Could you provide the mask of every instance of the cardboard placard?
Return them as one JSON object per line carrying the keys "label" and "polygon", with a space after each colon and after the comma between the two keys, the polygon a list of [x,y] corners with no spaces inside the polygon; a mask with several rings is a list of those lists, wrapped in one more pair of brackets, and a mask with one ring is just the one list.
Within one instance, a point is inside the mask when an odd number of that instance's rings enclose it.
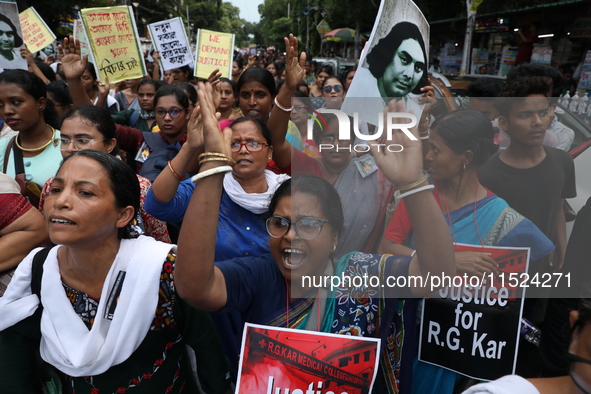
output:
{"label": "cardboard placard", "polygon": [[257,325],[246,323],[244,330],[236,393],[272,393],[293,394],[310,392],[326,394],[358,394],[371,392],[377,373],[380,350],[380,339],[367,338]]}
{"label": "cardboard placard", "polygon": [[[497,278],[482,284],[481,277],[472,277],[479,280],[481,284],[474,286],[464,279],[463,286],[450,286],[439,290],[435,296],[425,299],[422,311],[419,350],[419,360],[440,366],[476,379],[493,380],[515,372],[523,305],[524,288],[514,285],[517,279],[521,284],[529,264],[529,248],[487,247],[457,244],[455,248],[456,252],[465,251],[474,251],[489,254],[498,264],[499,270],[503,272],[503,282]],[[462,279],[459,273],[454,279]]]}
{"label": "cardboard placard", "polygon": [[222,33],[203,29],[199,29],[197,39],[197,47],[195,65],[195,76],[202,78],[207,78],[215,69],[219,69],[223,77],[230,78],[232,65],[234,41],[234,35],[229,33]]}
{"label": "cardboard placard", "polygon": [[44,21],[39,15],[33,7],[30,7],[19,14],[20,21],[23,34],[23,38],[29,50],[34,53],[52,44],[56,38],[55,34],[51,31]]}
{"label": "cardboard placard", "polygon": [[164,71],[182,67],[188,65],[194,68],[192,53],[181,18],[175,18],[150,24],[148,26],[155,48],[160,52],[162,67]]}
{"label": "cardboard placard", "polygon": [[136,26],[131,7],[125,6],[118,6],[114,7],[108,7],[84,9],[80,11],[85,30],[96,61],[97,71],[103,81],[107,75],[111,84],[124,80],[143,77],[146,73],[146,69]]}

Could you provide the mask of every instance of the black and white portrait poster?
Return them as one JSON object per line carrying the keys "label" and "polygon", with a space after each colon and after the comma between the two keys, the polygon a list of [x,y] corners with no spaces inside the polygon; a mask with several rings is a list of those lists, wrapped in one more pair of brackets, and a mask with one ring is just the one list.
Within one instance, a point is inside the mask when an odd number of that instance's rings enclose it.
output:
{"label": "black and white portrait poster", "polygon": [[27,63],[20,53],[20,48],[24,45],[23,36],[20,24],[18,8],[16,3],[0,2],[0,73],[5,69],[22,69],[27,70]]}
{"label": "black and white portrait poster", "polygon": [[382,0],[370,38],[362,53],[358,68],[341,109],[352,117],[356,111],[359,115],[359,120],[372,124],[376,123],[376,108],[384,108],[391,98],[404,98],[407,110],[411,110],[419,118],[423,108],[416,102],[421,95],[420,89],[428,84],[428,71],[429,25],[419,8],[410,0]]}

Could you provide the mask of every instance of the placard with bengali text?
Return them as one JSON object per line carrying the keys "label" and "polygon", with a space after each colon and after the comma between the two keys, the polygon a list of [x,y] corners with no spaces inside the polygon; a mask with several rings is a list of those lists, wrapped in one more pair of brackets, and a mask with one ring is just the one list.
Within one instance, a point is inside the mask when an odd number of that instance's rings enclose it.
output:
{"label": "placard with bengali text", "polygon": [[97,73],[101,80],[108,76],[110,84],[124,80],[143,77],[146,73],[146,69],[137,31],[131,7],[125,6],[108,7],[83,9],[80,12],[85,30],[96,61]]}
{"label": "placard with bengali text", "polygon": [[160,52],[162,67],[164,71],[182,67],[188,65],[194,68],[192,53],[181,18],[176,18],[170,19],[150,24],[148,26],[155,48]]}
{"label": "placard with bengali text", "polygon": [[34,53],[52,44],[56,38],[55,34],[51,31],[44,21],[39,15],[33,7],[30,7],[19,14],[19,17],[23,34],[23,38],[29,50]]}
{"label": "placard with bengali text", "polygon": [[88,55],[88,61],[95,65],[96,68],[96,63],[92,52],[92,48],[90,46],[88,38],[81,19],[80,12],[78,12],[74,21],[74,25],[73,34],[74,38],[79,40],[80,42],[81,56]]}

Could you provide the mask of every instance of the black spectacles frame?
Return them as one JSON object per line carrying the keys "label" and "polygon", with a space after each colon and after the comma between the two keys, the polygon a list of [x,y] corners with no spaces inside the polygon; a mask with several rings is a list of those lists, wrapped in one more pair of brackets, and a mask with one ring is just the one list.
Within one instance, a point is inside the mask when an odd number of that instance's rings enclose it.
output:
{"label": "black spectacles frame", "polygon": [[[329,223],[329,220],[322,219],[314,217],[303,217],[294,222],[293,222],[288,219],[278,215],[274,215],[266,220],[266,228],[269,235],[273,238],[281,238],[289,232],[292,225],[294,226],[296,232],[299,237],[305,240],[312,240],[318,237],[322,232],[323,227],[325,223]],[[306,237],[301,234],[298,228],[299,223],[307,219],[312,219],[317,220],[320,224],[318,234],[313,237]],[[273,235],[269,229],[270,224],[273,219],[280,219],[287,222],[287,227],[284,233],[281,236]]]}

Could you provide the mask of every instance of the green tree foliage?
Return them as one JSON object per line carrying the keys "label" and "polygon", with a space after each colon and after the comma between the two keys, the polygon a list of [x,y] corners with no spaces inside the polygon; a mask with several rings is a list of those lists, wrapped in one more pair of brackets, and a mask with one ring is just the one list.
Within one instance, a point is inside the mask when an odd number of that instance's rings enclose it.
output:
{"label": "green tree foliage", "polygon": [[287,13],[289,0],[265,0],[263,4],[259,5],[259,11],[261,18],[258,28],[259,30],[259,36],[255,38],[262,40],[256,43],[268,46],[274,46],[282,51],[284,47],[283,38],[294,31],[294,18],[287,18]]}
{"label": "green tree foliage", "polygon": [[[257,29],[252,23],[247,23],[240,18],[240,10],[230,3],[219,0],[138,0],[139,8],[132,8],[139,18],[139,26],[140,34],[143,33],[143,25],[174,17],[181,17],[186,25],[187,21],[187,6],[189,13],[189,24],[191,28],[191,36],[195,37],[198,28],[236,34],[235,45],[240,46],[248,44],[249,34],[255,34]],[[58,1],[38,0],[18,0],[17,2],[21,11],[33,5],[51,29],[59,36],[72,33],[59,26],[64,22],[71,21],[77,9],[112,6],[125,4],[132,5],[133,0],[62,0]]]}
{"label": "green tree foliage", "polygon": [[348,0],[332,1],[334,0],[320,0],[320,12],[326,12],[325,18],[332,28],[341,28],[346,27],[354,29],[359,29],[360,33],[370,32],[374,24],[377,14],[379,6],[379,0],[370,1]]}
{"label": "green tree foliage", "polygon": [[73,21],[75,7],[84,8],[109,6],[111,2],[108,0],[61,0],[57,1],[39,0],[17,0],[19,11],[23,11],[31,6],[34,7],[39,14],[44,20],[50,29],[55,33],[57,33],[64,30],[59,28],[61,23],[68,21]]}

